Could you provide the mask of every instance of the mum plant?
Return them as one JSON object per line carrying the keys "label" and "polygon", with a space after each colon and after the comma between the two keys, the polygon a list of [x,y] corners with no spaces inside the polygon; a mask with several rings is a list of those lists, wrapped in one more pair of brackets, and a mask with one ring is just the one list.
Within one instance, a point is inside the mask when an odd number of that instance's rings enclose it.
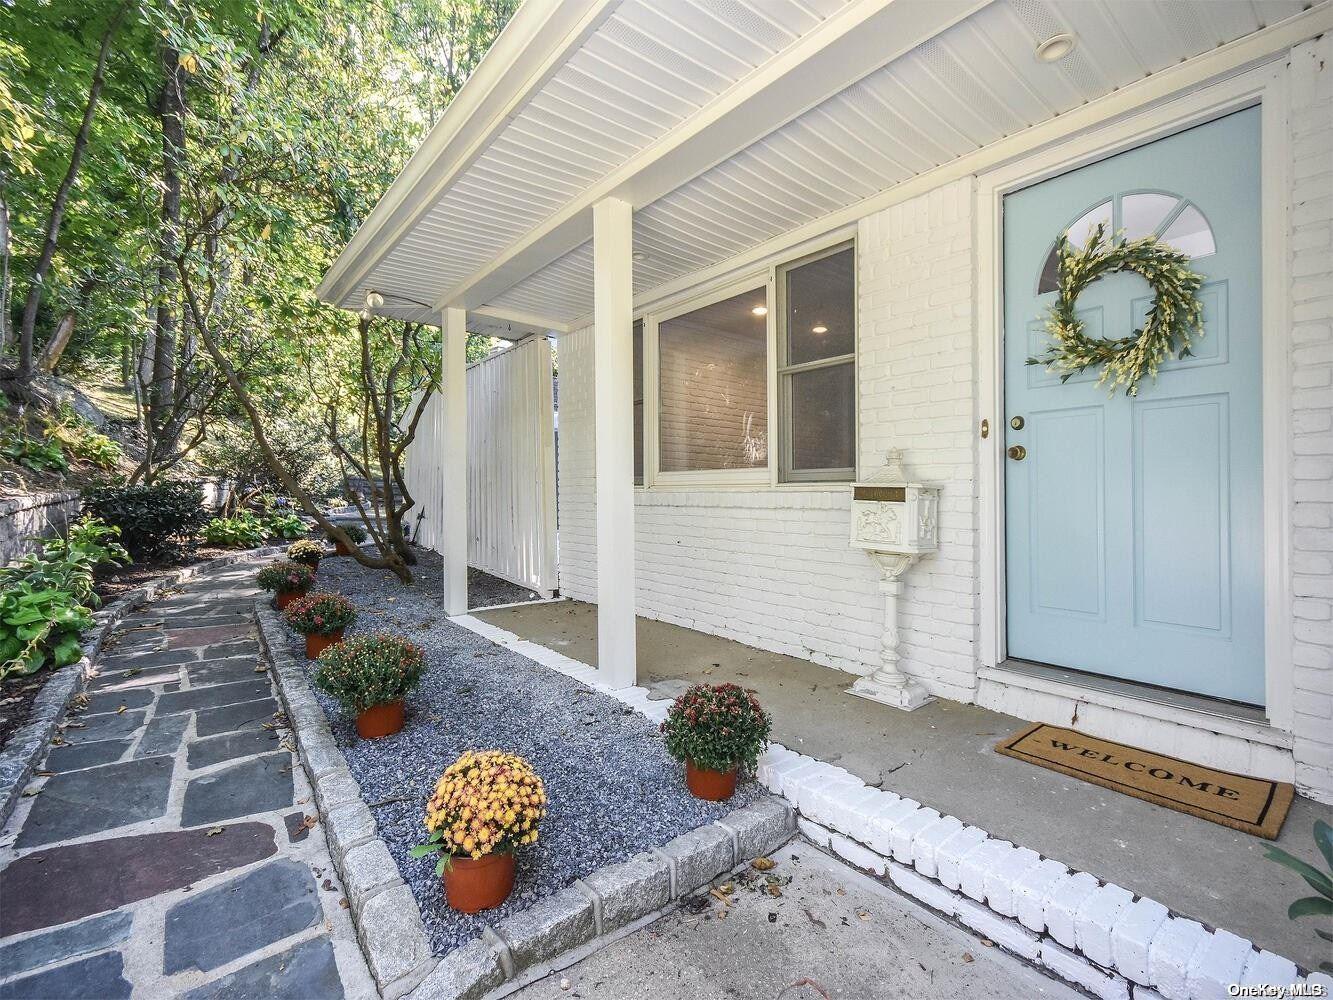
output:
{"label": "mum plant", "polygon": [[771,729],[771,717],[762,709],[754,695],[735,684],[727,683],[719,685],[695,685],[675,701],[661,727],[667,750],[677,759],[685,763],[692,790],[701,797],[714,798],[695,785],[697,772],[712,772],[730,779],[728,789],[719,797],[728,798],[734,788],[735,776],[742,769],[752,772],[757,766],[757,758],[764,748]]}
{"label": "mum plant", "polygon": [[425,825],[429,833],[426,842],[411,849],[413,858],[437,854],[436,875],[444,875],[447,899],[454,908],[469,913],[499,905],[512,891],[514,872],[514,850],[538,840],[540,822],[546,814],[547,798],[542,780],[524,758],[498,750],[464,752],[439,778],[426,808]]}
{"label": "mum plant", "polygon": [[424,650],[412,642],[388,633],[371,633],[351,637],[321,652],[313,676],[315,685],[339,701],[348,712],[357,715],[358,732],[364,737],[387,735],[401,728],[403,715],[402,700],[418,683],[425,670]]}
{"label": "mum plant", "polygon": [[309,566],[313,569],[317,569],[324,553],[323,546],[317,542],[302,539],[293,543],[286,549],[286,556],[288,560]]}
{"label": "mum plant", "polygon": [[301,593],[307,590],[313,585],[315,578],[314,571],[308,566],[301,563],[286,561],[279,561],[264,567],[257,573],[256,582],[260,588],[280,595]]}
{"label": "mum plant", "polygon": [[289,626],[303,635],[329,635],[340,632],[356,620],[356,608],[350,601],[340,595],[323,592],[313,592],[293,600],[285,609],[284,616]]}

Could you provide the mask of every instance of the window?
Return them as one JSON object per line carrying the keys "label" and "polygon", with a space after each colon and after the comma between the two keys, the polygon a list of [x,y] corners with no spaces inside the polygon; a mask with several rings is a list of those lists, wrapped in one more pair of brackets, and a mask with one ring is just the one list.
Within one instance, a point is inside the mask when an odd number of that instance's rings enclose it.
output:
{"label": "window", "polygon": [[632,335],[633,339],[633,428],[634,444],[633,473],[635,486],[644,484],[644,384],[643,361],[643,320],[636,320],[633,325]]}
{"label": "window", "polygon": [[845,245],[778,269],[777,283],[779,299],[779,344],[778,395],[782,441],[780,474],[782,481],[810,481],[851,480],[855,474],[856,429],[855,318],[855,247]]}
{"label": "window", "polygon": [[767,394],[767,289],[762,286],[661,322],[657,329],[659,369],[658,435],[660,472],[665,473],[763,469],[768,463]]}
{"label": "window", "polygon": [[[1096,225],[1103,224],[1108,235],[1121,232],[1128,241],[1154,234],[1163,242],[1193,258],[1208,256],[1217,251],[1210,226],[1198,208],[1175,194],[1155,191],[1139,191],[1124,194],[1099,204],[1071,224],[1065,231],[1071,244],[1081,248]],[[1053,243],[1048,251],[1038,283],[1038,295],[1059,289],[1059,273],[1058,246]]]}

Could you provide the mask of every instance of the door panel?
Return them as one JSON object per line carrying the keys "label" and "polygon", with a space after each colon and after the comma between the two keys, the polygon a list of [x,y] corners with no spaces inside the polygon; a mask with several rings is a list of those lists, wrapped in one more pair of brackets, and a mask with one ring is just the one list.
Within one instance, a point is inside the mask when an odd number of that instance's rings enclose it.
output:
{"label": "door panel", "polygon": [[[1005,444],[1027,448],[1023,461],[1006,460],[1007,643],[1009,656],[1255,704],[1264,701],[1263,635],[1259,157],[1261,116],[1255,107],[1042,182],[1004,198]],[[1056,236],[1067,227],[1085,237],[1089,220],[1107,219],[1138,236],[1153,231],[1194,255],[1191,266],[1203,276],[1204,336],[1185,359],[1169,359],[1132,399],[1096,384],[1098,371],[1068,378],[1025,362],[1046,350],[1044,316],[1053,299],[1051,254]],[[1077,307],[1090,336],[1121,337],[1142,324],[1152,300],[1150,286],[1136,275],[1120,274],[1101,279],[1082,294]],[[1021,430],[1008,425],[1014,415],[1024,418]]]}

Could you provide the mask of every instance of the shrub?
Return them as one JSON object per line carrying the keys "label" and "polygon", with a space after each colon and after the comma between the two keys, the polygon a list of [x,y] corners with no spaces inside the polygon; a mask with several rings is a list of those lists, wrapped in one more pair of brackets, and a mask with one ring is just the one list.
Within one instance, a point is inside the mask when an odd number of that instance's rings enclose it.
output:
{"label": "shrub", "polygon": [[753,772],[770,733],[771,717],[763,711],[755,697],[737,685],[728,683],[719,685],[695,685],[675,701],[661,727],[668,751],[679,761],[691,760],[702,769],[726,772],[737,766]]}
{"label": "shrub", "polygon": [[304,564],[286,561],[279,561],[262,568],[256,576],[256,582],[261,589],[272,592],[285,593],[304,591],[313,585],[315,577],[314,571]]}
{"label": "shrub", "polygon": [[41,550],[0,571],[0,680],[11,674],[28,675],[49,664],[58,667],[77,661],[81,654],[81,632],[93,624],[90,608],[98,603],[93,587],[93,572],[98,565],[129,562],[129,556],[116,540],[119,531],[94,519],[84,519],[71,526],[67,536],[49,539]]}
{"label": "shrub", "polygon": [[339,595],[322,592],[313,592],[292,602],[285,610],[285,617],[289,626],[299,633],[307,635],[329,635],[345,628],[356,620],[356,608],[350,601]]}
{"label": "shrub", "polygon": [[307,529],[304,521],[297,514],[282,512],[273,512],[266,515],[263,520],[266,537],[273,537],[288,540],[299,538],[305,534]]}
{"label": "shrub", "polygon": [[417,858],[438,852],[437,874],[443,873],[451,857],[479,858],[492,853],[507,853],[538,840],[540,820],[546,815],[547,798],[542,780],[524,758],[497,750],[464,753],[440,776],[426,810],[425,825],[429,833],[426,843],[413,848],[410,855]]}
{"label": "shrub", "polygon": [[77,414],[69,404],[63,402],[57,409],[56,417],[48,421],[48,429],[53,438],[57,439],[73,457],[109,470],[115,468],[123,458],[123,450],[118,442],[97,430],[90,422]]}
{"label": "shrub", "polygon": [[307,565],[313,569],[317,568],[324,554],[324,549],[319,543],[308,540],[300,540],[287,547],[286,556],[289,560]]}
{"label": "shrub", "polygon": [[416,686],[425,668],[424,653],[420,647],[406,640],[388,633],[373,633],[354,636],[320,654],[313,676],[314,684],[341,703],[349,713],[358,714],[376,706],[400,700]]}
{"label": "shrub", "polygon": [[148,486],[109,486],[89,490],[83,497],[82,510],[120,529],[123,542],[136,559],[177,555],[205,525],[207,517],[203,507],[203,490],[198,482],[177,481]]}
{"label": "shrub", "polygon": [[227,518],[221,517],[210,520],[204,527],[204,538],[210,544],[231,547],[249,548],[259,546],[266,538],[263,522],[247,511],[242,511],[235,517]]}
{"label": "shrub", "polygon": [[[355,524],[345,524],[340,526],[351,540],[354,543],[359,545],[365,541],[367,537],[367,533],[361,525]],[[330,534],[330,541],[334,540]]]}

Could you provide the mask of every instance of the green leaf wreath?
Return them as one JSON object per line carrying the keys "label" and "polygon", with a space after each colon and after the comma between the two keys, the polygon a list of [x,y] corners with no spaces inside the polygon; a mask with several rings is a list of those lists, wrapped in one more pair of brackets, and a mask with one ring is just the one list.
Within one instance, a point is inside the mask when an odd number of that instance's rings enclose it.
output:
{"label": "green leaf wreath", "polygon": [[[1111,392],[1123,385],[1128,396],[1137,396],[1139,382],[1147,375],[1155,379],[1160,363],[1170,355],[1189,357],[1192,338],[1203,336],[1202,304],[1197,296],[1204,278],[1190,269],[1188,256],[1151,236],[1129,241],[1120,236],[1107,241],[1103,224],[1097,225],[1081,248],[1075,248],[1063,234],[1058,245],[1059,292],[1046,317],[1046,329],[1053,341],[1044,356],[1028,359],[1027,363],[1063,371],[1061,382],[1092,367],[1103,369],[1097,384],[1110,383]],[[1100,339],[1088,337],[1075,309],[1080,293],[1100,277],[1123,271],[1137,273],[1151,285],[1155,296],[1143,327],[1120,339]]]}

